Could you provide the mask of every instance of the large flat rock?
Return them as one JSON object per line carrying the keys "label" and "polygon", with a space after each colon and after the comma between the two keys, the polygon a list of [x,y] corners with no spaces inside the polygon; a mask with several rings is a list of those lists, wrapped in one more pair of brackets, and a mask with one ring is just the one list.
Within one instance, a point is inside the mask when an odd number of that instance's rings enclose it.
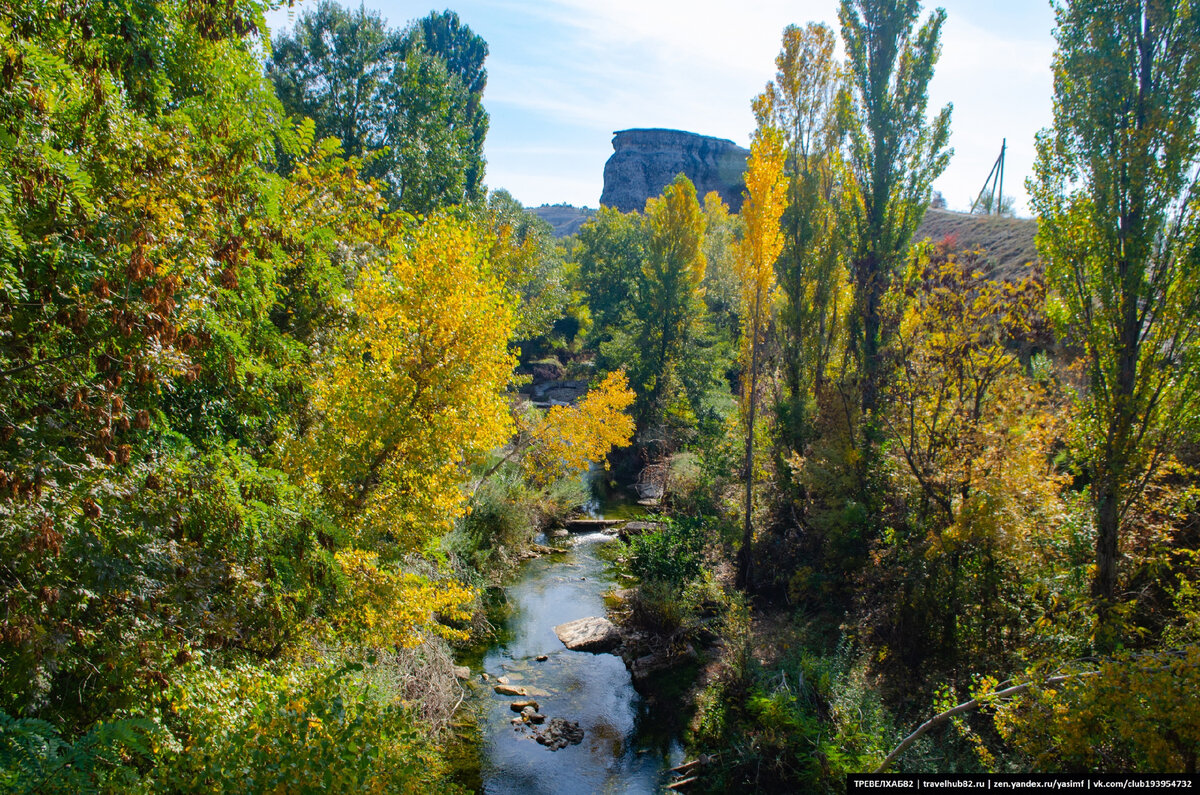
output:
{"label": "large flat rock", "polygon": [[621,641],[620,631],[612,622],[602,617],[587,617],[559,625],[554,628],[555,633],[569,650],[599,653],[610,651],[619,645]]}

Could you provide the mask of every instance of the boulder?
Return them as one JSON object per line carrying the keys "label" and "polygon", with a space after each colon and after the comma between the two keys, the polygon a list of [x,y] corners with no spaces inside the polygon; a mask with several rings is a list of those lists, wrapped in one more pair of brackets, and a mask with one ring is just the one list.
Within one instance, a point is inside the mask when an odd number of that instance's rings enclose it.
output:
{"label": "boulder", "polygon": [[525,707],[521,712],[521,716],[524,721],[535,724],[542,724],[545,720],[545,716],[537,712],[537,710],[533,707]]}
{"label": "boulder", "polygon": [[549,725],[542,729],[535,732],[536,741],[552,750],[558,750],[567,746],[581,743],[584,736],[584,731],[577,723],[556,717],[551,719]]}
{"label": "boulder", "polygon": [[599,653],[610,651],[621,643],[621,634],[617,627],[608,620],[601,617],[587,617],[559,625],[554,628],[555,633],[569,650]]}
{"label": "boulder", "polygon": [[716,191],[735,213],[741,209],[745,170],[749,151],[728,140],[668,129],[631,129],[616,132],[612,142],[614,152],[605,165],[603,190],[600,203],[625,212],[643,210],[647,199],[661,194],[664,188],[680,173],[685,174],[695,185],[700,200],[710,191]]}
{"label": "boulder", "polygon": [[471,678],[471,672],[469,667],[465,666],[454,666],[454,674],[457,680],[467,680]]}

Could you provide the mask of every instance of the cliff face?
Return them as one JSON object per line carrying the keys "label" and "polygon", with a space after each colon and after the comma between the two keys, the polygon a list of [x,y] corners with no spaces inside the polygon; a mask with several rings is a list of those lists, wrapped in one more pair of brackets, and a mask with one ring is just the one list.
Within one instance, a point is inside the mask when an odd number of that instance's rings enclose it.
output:
{"label": "cliff face", "polygon": [[744,174],[749,151],[727,140],[674,130],[656,129],[633,129],[616,132],[613,141],[614,153],[605,164],[604,185],[600,203],[622,211],[643,210],[647,199],[658,195],[681,171],[694,182],[700,201],[710,191],[717,191],[734,213],[741,209]]}

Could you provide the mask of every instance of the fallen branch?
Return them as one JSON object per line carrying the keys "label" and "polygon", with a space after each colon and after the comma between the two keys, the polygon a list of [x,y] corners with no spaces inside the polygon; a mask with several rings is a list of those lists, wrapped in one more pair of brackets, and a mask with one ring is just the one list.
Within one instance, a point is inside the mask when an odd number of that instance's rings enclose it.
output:
{"label": "fallen branch", "polygon": [[666,785],[665,789],[672,790],[676,790],[681,788],[698,780],[699,776],[695,776],[677,781],[670,784]]}
{"label": "fallen branch", "polygon": [[[874,772],[878,774],[885,772],[890,765],[921,736],[930,730],[945,723],[953,718],[978,708],[986,703],[977,699],[972,699],[936,715],[922,724],[899,744],[885,759]],[[1028,689],[1036,684],[1043,685],[1053,685],[1080,678],[1097,675],[1099,671],[1086,671],[1081,673],[1054,676],[1017,685],[991,693],[986,699],[986,702],[1010,698]]]}

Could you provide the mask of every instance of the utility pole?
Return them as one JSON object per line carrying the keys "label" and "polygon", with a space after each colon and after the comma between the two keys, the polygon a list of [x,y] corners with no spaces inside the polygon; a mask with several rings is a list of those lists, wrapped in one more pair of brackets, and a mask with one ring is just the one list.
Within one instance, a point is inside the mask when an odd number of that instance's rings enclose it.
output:
{"label": "utility pole", "polygon": [[1002,210],[1003,194],[1003,177],[1006,148],[1006,137],[1002,141],[1001,151],[986,179],[982,188],[972,205],[969,212],[974,213],[984,199],[985,194],[989,194],[985,206],[988,214],[1000,215]]}

